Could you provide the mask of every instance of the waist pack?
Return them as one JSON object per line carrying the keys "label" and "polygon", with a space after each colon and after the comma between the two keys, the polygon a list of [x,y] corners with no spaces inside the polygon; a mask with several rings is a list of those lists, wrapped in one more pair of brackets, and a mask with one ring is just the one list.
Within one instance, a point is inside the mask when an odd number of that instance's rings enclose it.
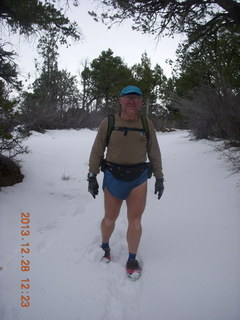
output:
{"label": "waist pack", "polygon": [[150,163],[142,163],[130,166],[120,165],[103,160],[102,164],[101,169],[104,172],[106,168],[110,171],[115,178],[124,181],[131,181],[136,179],[140,177],[143,172],[147,169],[148,171],[148,178],[151,178],[152,172]]}

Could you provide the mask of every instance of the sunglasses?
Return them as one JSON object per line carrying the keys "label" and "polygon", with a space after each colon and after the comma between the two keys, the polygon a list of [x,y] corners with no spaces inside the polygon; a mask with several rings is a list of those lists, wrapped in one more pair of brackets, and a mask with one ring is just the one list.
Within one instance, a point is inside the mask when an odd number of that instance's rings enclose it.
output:
{"label": "sunglasses", "polygon": [[135,102],[139,101],[142,97],[139,95],[126,95],[124,96],[123,97],[123,98],[129,101],[133,100]]}

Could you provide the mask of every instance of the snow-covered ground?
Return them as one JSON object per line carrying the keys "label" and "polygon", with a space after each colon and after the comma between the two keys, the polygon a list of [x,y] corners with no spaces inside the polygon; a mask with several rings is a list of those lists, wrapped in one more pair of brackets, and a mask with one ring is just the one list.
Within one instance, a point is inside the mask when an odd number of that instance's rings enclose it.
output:
{"label": "snow-covered ground", "polygon": [[[143,218],[143,234],[138,257],[143,261],[143,276],[134,283],[126,277],[124,267],[128,253],[125,235],[127,226],[125,205],[124,204],[111,241],[113,260],[109,265],[99,261],[103,251],[99,247],[101,241],[99,228],[103,213],[103,196],[102,189],[95,201],[87,191],[88,158],[96,132],[88,130],[64,130],[60,131],[49,131],[45,134],[34,133],[26,142],[32,152],[23,156],[22,168],[25,178],[23,182],[12,187],[2,188],[0,195],[0,320],[183,320],[240,320],[240,175],[232,175],[227,164],[205,141],[190,141],[186,130],[163,134],[157,133],[162,153],[165,177],[165,192],[160,202],[153,193],[154,179],[149,181],[147,206]],[[102,181],[102,173],[97,180]]]}

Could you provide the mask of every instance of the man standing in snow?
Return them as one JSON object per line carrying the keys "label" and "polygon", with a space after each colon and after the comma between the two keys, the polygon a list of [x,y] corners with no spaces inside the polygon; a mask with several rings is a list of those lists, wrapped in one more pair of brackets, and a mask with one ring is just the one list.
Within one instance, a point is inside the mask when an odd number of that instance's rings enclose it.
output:
{"label": "man standing in snow", "polygon": [[[88,186],[88,190],[94,198],[98,193],[99,186],[96,177],[100,170],[100,166],[104,174],[103,185],[105,209],[105,215],[101,224],[102,244],[101,246],[104,251],[103,259],[109,263],[111,259],[109,241],[115,226],[116,219],[119,215],[123,200],[126,200],[128,224],[127,237],[129,256],[126,265],[126,270],[129,277],[135,280],[139,278],[141,273],[141,267],[136,257],[142,232],[141,219],[146,204],[147,188],[147,179],[151,177],[151,170],[156,178],[155,188],[155,192],[160,200],[164,189],[161,156],[159,147],[154,127],[151,121],[140,115],[139,111],[142,104],[142,93],[141,89],[135,86],[127,86],[121,90],[119,101],[121,106],[121,112],[114,116],[105,118],[102,122],[92,148],[89,161]],[[105,158],[103,161],[105,149],[107,149]],[[148,156],[150,163],[146,162]]]}

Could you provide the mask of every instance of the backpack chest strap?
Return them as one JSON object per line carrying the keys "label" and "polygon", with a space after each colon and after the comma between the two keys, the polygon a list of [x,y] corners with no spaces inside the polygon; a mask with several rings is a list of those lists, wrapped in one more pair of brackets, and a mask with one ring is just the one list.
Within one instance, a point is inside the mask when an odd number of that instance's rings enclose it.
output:
{"label": "backpack chest strap", "polygon": [[114,127],[113,130],[124,132],[124,136],[126,136],[129,131],[136,131],[140,132],[145,133],[144,129],[136,128],[120,127]]}
{"label": "backpack chest strap", "polygon": [[105,142],[106,140],[106,146],[108,146],[111,134],[113,130],[116,130],[123,131],[125,136],[127,135],[128,131],[140,131],[146,134],[147,142],[148,143],[150,136],[148,124],[146,117],[145,117],[141,115],[140,116],[143,127],[143,129],[135,128],[117,127],[115,127],[115,117],[113,114],[109,114],[108,117],[108,124],[106,137]]}

